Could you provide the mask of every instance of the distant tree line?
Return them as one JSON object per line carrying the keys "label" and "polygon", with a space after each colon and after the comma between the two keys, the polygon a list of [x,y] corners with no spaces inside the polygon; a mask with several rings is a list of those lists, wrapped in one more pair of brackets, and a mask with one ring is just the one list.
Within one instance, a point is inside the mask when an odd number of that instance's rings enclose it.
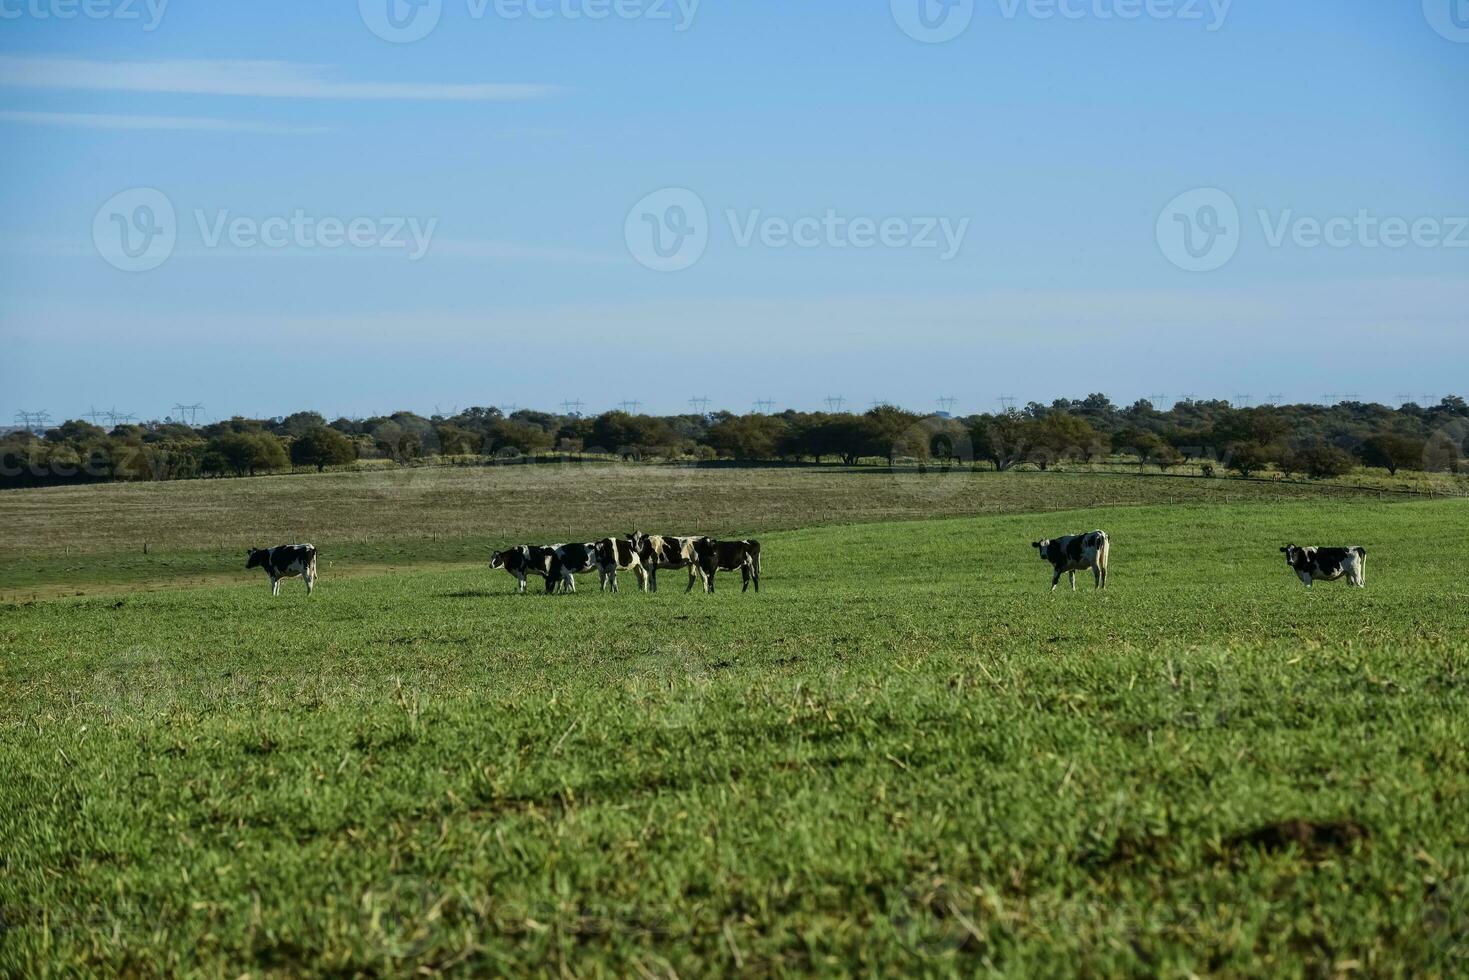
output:
{"label": "distant tree line", "polygon": [[74,419],[39,434],[16,430],[0,438],[0,487],[91,482],[233,477],[344,466],[368,459],[405,466],[427,461],[491,462],[559,454],[630,459],[956,466],[973,464],[1003,472],[1025,464],[1045,470],[1063,464],[1121,461],[1165,471],[1188,463],[1207,475],[1230,470],[1246,477],[1268,469],[1315,478],[1341,476],[1362,465],[1388,470],[1461,471],[1469,445],[1469,404],[1454,395],[1431,407],[1408,404],[1398,408],[1359,402],[1237,408],[1224,401],[1180,401],[1167,410],[1142,400],[1122,408],[1100,394],[961,418],[919,414],[889,405],[858,413],[699,414],[651,416],[615,411],[591,417],[522,410],[506,415],[496,408],[472,408],[450,416],[424,417],[407,411],[365,419],[327,419],[311,411],[270,419],[237,418],[196,427],[169,420],[105,428]]}

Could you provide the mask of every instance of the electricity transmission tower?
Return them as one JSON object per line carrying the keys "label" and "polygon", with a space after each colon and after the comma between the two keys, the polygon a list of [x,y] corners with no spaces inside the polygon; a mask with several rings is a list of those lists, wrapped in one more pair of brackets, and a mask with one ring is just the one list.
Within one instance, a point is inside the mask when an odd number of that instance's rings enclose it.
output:
{"label": "electricity transmission tower", "polygon": [[178,421],[183,422],[187,419],[187,423],[191,426],[196,426],[198,415],[205,407],[201,404],[188,404],[178,403],[173,406],[173,410],[176,414]]}
{"label": "electricity transmission tower", "polygon": [[578,400],[567,400],[562,402],[561,406],[566,414],[576,417],[580,416],[585,406],[583,401]]}
{"label": "electricity transmission tower", "polygon": [[1268,395],[1266,401],[1273,407],[1279,406],[1283,400],[1283,394],[1277,393]]}
{"label": "electricity transmission tower", "polygon": [[754,408],[755,412],[763,414],[770,414],[774,406],[774,401],[769,399],[762,399],[754,402]]}
{"label": "electricity transmission tower", "polygon": [[1237,408],[1249,408],[1253,397],[1251,393],[1235,394],[1235,402]]}
{"label": "electricity transmission tower", "polygon": [[635,415],[639,413],[642,405],[641,401],[633,399],[631,400],[624,400],[619,403],[619,408],[625,413]]}
{"label": "electricity transmission tower", "polygon": [[689,399],[688,403],[695,411],[695,413],[702,416],[706,414],[711,401],[707,396],[696,396]]}
{"label": "electricity transmission tower", "polygon": [[1395,396],[1395,400],[1402,406],[1413,402],[1414,398],[1411,394],[1399,394]]}
{"label": "electricity transmission tower", "polygon": [[105,417],[107,418],[110,426],[114,428],[122,423],[135,421],[135,416],[131,413],[120,413],[115,408],[101,413]]}
{"label": "electricity transmission tower", "polygon": [[1339,403],[1339,394],[1336,392],[1328,392],[1323,395],[1323,397],[1326,407],[1332,407]]}
{"label": "electricity transmission tower", "polygon": [[517,403],[511,403],[500,407],[503,416],[508,418],[521,408]]}
{"label": "electricity transmission tower", "polygon": [[39,435],[44,433],[50,422],[50,416],[47,410],[39,411],[18,411],[15,415],[15,422],[20,428]]}
{"label": "electricity transmission tower", "polygon": [[1008,412],[1014,409],[1017,401],[1016,397],[1012,395],[999,396],[998,400],[1004,411]]}
{"label": "electricity transmission tower", "polygon": [[827,396],[824,400],[829,412],[834,413],[839,413],[843,410],[847,400],[841,396]]}
{"label": "electricity transmission tower", "polygon": [[937,399],[937,403],[941,412],[951,415],[958,402],[957,396],[942,396]]}

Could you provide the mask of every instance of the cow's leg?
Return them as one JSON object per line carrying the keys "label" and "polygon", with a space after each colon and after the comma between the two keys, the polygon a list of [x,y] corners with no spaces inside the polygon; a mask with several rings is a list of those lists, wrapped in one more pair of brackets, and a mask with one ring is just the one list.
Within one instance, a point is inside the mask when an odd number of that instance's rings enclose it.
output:
{"label": "cow's leg", "polygon": [[[686,594],[692,591],[695,584],[696,576],[698,573],[695,565],[689,565],[689,578],[686,590]],[[709,591],[708,585],[706,580],[705,592]]]}
{"label": "cow's leg", "polygon": [[1313,588],[1313,582],[1311,574],[1308,572],[1298,572],[1298,577],[1307,588]]}
{"label": "cow's leg", "polygon": [[563,591],[576,594],[576,587],[575,576],[568,570],[563,570]]}
{"label": "cow's leg", "polygon": [[1076,582],[1075,569],[1068,570],[1068,574],[1071,591],[1076,592]]}
{"label": "cow's leg", "polygon": [[1054,592],[1058,585],[1063,572],[1060,568],[1056,568],[1054,573],[1051,591]]}
{"label": "cow's leg", "polygon": [[742,580],[742,593],[747,592],[749,588],[751,580],[751,570],[748,563],[741,566]]}
{"label": "cow's leg", "polygon": [[1094,588],[1100,589],[1102,582],[1102,574],[1100,564],[1094,564],[1092,568],[1094,575]]}
{"label": "cow's leg", "polygon": [[302,574],[307,591],[308,596],[310,596],[314,588],[314,577],[309,571]]}
{"label": "cow's leg", "polygon": [[649,591],[647,570],[640,563],[633,566],[633,570],[637,580],[639,591],[645,592]]}

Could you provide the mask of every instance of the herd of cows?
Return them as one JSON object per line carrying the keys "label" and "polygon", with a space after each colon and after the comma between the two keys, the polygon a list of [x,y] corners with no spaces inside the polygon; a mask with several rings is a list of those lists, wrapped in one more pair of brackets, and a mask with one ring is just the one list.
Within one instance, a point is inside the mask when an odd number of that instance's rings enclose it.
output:
{"label": "herd of cows", "polygon": [[634,532],[623,538],[608,537],[589,543],[548,545],[519,545],[491,554],[490,568],[503,569],[518,580],[518,592],[525,593],[528,575],[543,576],[547,592],[576,592],[576,575],[597,572],[601,590],[618,592],[617,572],[632,570],[642,591],[656,591],[658,569],[689,569],[687,593],[701,580],[706,593],[713,593],[716,572],[740,570],[745,592],[752,584],[758,594],[761,568],[761,546],[757,540],[723,541],[704,536],[662,536]]}
{"label": "herd of cows", "polygon": [[[723,541],[704,536],[662,536],[634,532],[623,538],[610,537],[581,544],[519,545],[492,553],[490,569],[502,569],[518,580],[518,593],[525,593],[529,576],[543,577],[547,593],[576,591],[576,575],[598,573],[601,591],[618,592],[617,572],[632,570],[642,591],[656,591],[658,569],[688,569],[688,593],[701,580],[706,593],[713,593],[716,572],[740,570],[745,592],[752,584],[759,593],[762,548],[757,540]],[[1107,587],[1111,540],[1104,531],[1097,531],[1032,542],[1040,557],[1053,566],[1052,592],[1066,573],[1073,592],[1076,588],[1076,571],[1092,570],[1097,589]],[[1351,585],[1364,589],[1366,550],[1360,546],[1322,547],[1288,545],[1281,548],[1288,565],[1308,589],[1318,580],[1333,581],[1345,578]],[[263,567],[269,578],[273,597],[279,594],[283,579],[302,576],[309,596],[317,578],[317,549],[309,543],[248,550],[246,568]]]}

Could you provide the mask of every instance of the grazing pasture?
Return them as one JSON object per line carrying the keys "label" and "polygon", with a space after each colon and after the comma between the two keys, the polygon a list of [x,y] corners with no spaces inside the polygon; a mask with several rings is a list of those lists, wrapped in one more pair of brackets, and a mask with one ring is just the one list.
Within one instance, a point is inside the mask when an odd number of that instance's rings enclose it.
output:
{"label": "grazing pasture", "polygon": [[1377,496],[1377,491],[1266,481],[1080,473],[1002,473],[902,469],[892,472],[874,467],[767,467],[737,468],[565,463],[490,467],[425,467],[385,471],[0,491],[0,600],[69,592],[95,593],[125,583],[147,588],[180,580],[219,584],[247,548],[309,540],[321,546],[323,577],[430,563],[482,561],[490,550],[512,541],[581,541],[638,530],[654,533],[703,533],[734,538],[812,526],[1127,505]]}
{"label": "grazing pasture", "polygon": [[[334,578],[326,564],[334,534],[311,530],[325,563],[315,596],[293,582],[274,600],[256,572],[225,586],[0,606],[0,974],[405,975],[414,969],[482,974],[521,970],[648,976],[874,971],[889,974],[1458,976],[1469,958],[1469,502],[1253,499],[1051,512],[1050,496],[966,504],[989,514],[942,520],[798,527],[891,517],[888,477],[849,476],[849,514],[817,501],[777,506],[763,525],[758,501],[708,494],[709,525],[654,511],[674,505],[651,490],[627,517],[591,483],[554,499],[576,530],[758,531],[763,548],[762,592],[519,595],[505,573],[450,565],[397,575]],[[1112,538],[1108,590],[1049,593],[1051,573],[1030,542],[1097,527]],[[1278,551],[1287,542],[1364,545],[1374,566],[1365,591],[1327,582],[1305,591]],[[465,533],[488,537],[499,520],[526,538],[534,500],[503,497],[507,513],[484,513]],[[219,499],[213,540],[250,538],[248,512]],[[1124,483],[1044,483],[1071,507]],[[132,502],[117,526],[151,529],[158,504]],[[314,518],[355,519],[301,494]],[[415,526],[425,540],[450,540],[448,524]],[[200,527],[205,518],[182,507],[175,527]]]}

